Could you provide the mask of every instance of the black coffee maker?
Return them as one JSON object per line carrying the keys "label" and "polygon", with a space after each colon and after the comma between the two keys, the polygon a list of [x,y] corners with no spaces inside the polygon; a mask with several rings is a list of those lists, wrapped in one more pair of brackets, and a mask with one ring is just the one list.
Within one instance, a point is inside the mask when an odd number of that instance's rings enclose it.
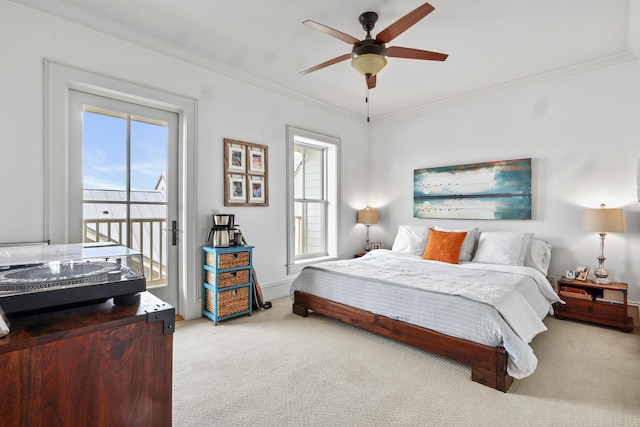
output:
{"label": "black coffee maker", "polygon": [[210,228],[208,235],[208,240],[212,242],[213,247],[230,247],[230,233],[234,228],[234,214],[213,214],[213,227]]}

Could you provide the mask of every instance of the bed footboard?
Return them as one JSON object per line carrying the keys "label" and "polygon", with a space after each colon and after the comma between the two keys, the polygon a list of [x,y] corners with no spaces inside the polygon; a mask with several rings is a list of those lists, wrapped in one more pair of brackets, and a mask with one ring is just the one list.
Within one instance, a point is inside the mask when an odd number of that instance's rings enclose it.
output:
{"label": "bed footboard", "polygon": [[512,377],[506,373],[508,355],[504,347],[491,347],[442,334],[428,329],[413,325],[318,297],[299,291],[294,292],[293,313],[307,318],[310,310],[392,339],[456,360],[471,366],[472,374],[472,380],[500,391],[507,392],[513,381]]}

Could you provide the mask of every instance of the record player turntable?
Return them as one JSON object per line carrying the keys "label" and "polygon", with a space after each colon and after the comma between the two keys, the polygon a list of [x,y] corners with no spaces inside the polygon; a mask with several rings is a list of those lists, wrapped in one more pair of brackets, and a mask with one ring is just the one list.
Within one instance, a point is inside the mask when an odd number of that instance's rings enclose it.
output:
{"label": "record player turntable", "polygon": [[110,298],[114,298],[114,303],[120,305],[129,305],[139,301],[139,292],[146,291],[146,280],[143,274],[143,258],[141,253],[122,246],[106,244],[63,244],[61,245],[36,245],[0,247],[0,307],[9,315],[20,313],[51,310],[63,306],[103,302]]}

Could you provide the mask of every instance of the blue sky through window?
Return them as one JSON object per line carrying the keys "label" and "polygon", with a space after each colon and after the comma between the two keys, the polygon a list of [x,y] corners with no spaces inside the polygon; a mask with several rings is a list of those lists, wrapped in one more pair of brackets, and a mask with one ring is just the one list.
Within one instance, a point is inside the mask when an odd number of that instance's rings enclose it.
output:
{"label": "blue sky through window", "polygon": [[[118,117],[84,111],[83,116],[83,187],[87,189],[126,190],[126,119]],[[142,121],[131,120],[131,190],[153,190],[162,174],[166,174],[167,154],[167,127]]]}

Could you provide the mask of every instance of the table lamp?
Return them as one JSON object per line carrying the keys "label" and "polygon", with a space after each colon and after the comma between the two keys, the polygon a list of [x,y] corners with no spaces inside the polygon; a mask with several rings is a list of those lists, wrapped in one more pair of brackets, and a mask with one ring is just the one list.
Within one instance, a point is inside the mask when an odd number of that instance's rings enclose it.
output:
{"label": "table lamp", "polygon": [[369,230],[369,225],[378,223],[378,214],[377,210],[366,208],[358,211],[357,216],[357,222],[360,224],[365,224],[367,228],[365,251],[366,252],[370,251]]}
{"label": "table lamp", "polygon": [[622,232],[626,230],[626,223],[623,210],[618,208],[606,208],[604,204],[601,204],[599,209],[585,209],[583,215],[583,230],[587,231],[598,232],[601,240],[600,251],[600,256],[598,257],[599,265],[595,272],[596,279],[596,283],[605,284],[612,282],[608,278],[608,273],[604,266],[605,261],[604,252],[604,245],[605,237],[607,232]]}

